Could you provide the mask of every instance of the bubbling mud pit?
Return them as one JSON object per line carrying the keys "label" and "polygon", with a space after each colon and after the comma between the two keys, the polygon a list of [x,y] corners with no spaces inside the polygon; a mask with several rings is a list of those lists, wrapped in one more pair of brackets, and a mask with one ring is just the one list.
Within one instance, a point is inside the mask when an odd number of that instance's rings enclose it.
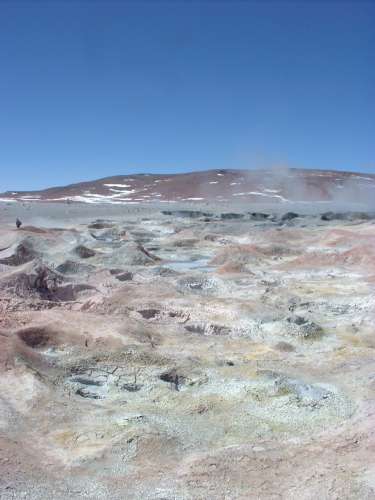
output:
{"label": "bubbling mud pit", "polygon": [[[64,205],[30,207],[3,207],[0,241],[0,497],[6,499],[190,499],[205,498],[248,499],[375,498],[375,377],[374,373],[375,335],[375,217],[371,214],[261,211],[240,207],[222,211],[215,207],[143,207],[112,210],[110,216],[98,206],[70,220]],[[15,214],[27,222],[19,230],[14,226]]]}

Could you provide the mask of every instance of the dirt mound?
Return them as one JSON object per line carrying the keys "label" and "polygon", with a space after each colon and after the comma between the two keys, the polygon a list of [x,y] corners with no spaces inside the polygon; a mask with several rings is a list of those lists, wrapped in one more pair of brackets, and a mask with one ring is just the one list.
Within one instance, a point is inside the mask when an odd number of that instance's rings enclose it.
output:
{"label": "dirt mound", "polygon": [[90,291],[91,292],[96,291],[96,287],[84,284],[69,284],[57,287],[50,295],[47,299],[58,302],[68,302],[75,301],[81,298],[85,298],[91,295]]}
{"label": "dirt mound", "polygon": [[217,268],[218,275],[219,274],[235,274],[242,273],[246,272],[246,268],[244,264],[239,262],[231,261],[229,261],[222,265]]}
{"label": "dirt mound", "polygon": [[86,273],[92,272],[95,268],[94,266],[70,260],[66,260],[66,261],[56,267],[56,271],[62,274],[73,275],[75,274]]}
{"label": "dirt mound", "polygon": [[129,266],[136,265],[148,265],[152,264],[161,260],[156,256],[152,254],[139,243],[131,242],[127,242],[119,248],[114,249],[114,250],[108,261],[109,266],[118,267],[116,266],[129,265]]}
{"label": "dirt mound", "polygon": [[301,217],[301,215],[297,213],[293,212],[287,212],[281,217],[281,221],[286,222],[284,221],[289,221],[299,217]]}
{"label": "dirt mound", "polygon": [[35,251],[32,242],[26,239],[17,245],[12,253],[7,257],[0,259],[0,263],[10,266],[19,266],[26,263],[31,261],[38,257],[39,254]]}
{"label": "dirt mound", "polygon": [[291,249],[285,245],[273,244],[265,246],[260,246],[248,244],[241,244],[243,245],[227,246],[222,250],[211,260],[210,264],[220,266],[219,272],[236,272],[245,270],[245,265],[268,258],[274,259],[289,255],[292,253]]}
{"label": "dirt mound", "polygon": [[79,257],[84,259],[92,257],[96,255],[96,252],[93,250],[83,245],[79,245],[74,249],[74,253],[78,255]]}
{"label": "dirt mound", "polygon": [[31,263],[22,269],[7,275],[0,280],[0,287],[3,289],[12,290],[18,297],[29,298],[33,297],[48,298],[52,294],[63,280],[62,276],[43,263]]}
{"label": "dirt mound", "polygon": [[250,214],[249,212],[250,218],[251,220],[258,221],[264,221],[270,218],[271,216],[272,215],[260,212],[251,212]]}
{"label": "dirt mound", "polygon": [[20,231],[33,233],[40,234],[48,234],[49,232],[49,230],[38,227],[32,226],[24,226],[19,229]]}
{"label": "dirt mound", "polygon": [[210,323],[208,324],[196,323],[185,326],[185,330],[191,333],[195,333],[200,335],[213,336],[222,336],[220,335],[226,336],[231,334],[232,329],[228,327],[223,325],[214,324]]}
{"label": "dirt mound", "polygon": [[238,213],[222,213],[220,216],[222,220],[235,220],[242,219],[244,218],[244,214]]}
{"label": "dirt mound", "polygon": [[288,326],[287,331],[289,335],[301,338],[316,338],[320,337],[325,333],[322,327],[313,321],[312,321],[300,316],[292,316],[287,318]]}
{"label": "dirt mound", "polygon": [[199,244],[199,239],[195,238],[185,238],[183,239],[179,239],[173,242],[173,245],[178,248],[191,248],[197,244],[198,242]]}
{"label": "dirt mound", "polygon": [[39,264],[20,272],[13,273],[9,276],[2,279],[0,283],[1,288],[13,291],[19,297],[26,299],[40,299],[44,301],[63,302],[75,301],[80,297],[87,296],[87,293],[96,289],[93,285],[70,283],[64,284],[65,279],[64,276],[44,264]]}
{"label": "dirt mound", "polygon": [[205,212],[197,210],[183,210],[167,211],[165,210],[161,212],[163,215],[176,217],[187,218],[195,219],[203,217],[211,217],[214,215],[211,213]]}
{"label": "dirt mound", "polygon": [[90,224],[88,226],[89,229],[99,229],[97,230],[104,229],[108,229],[113,227],[114,223],[112,222],[99,219]]}
{"label": "dirt mound", "polygon": [[344,251],[339,251],[328,253],[324,252],[314,252],[306,253],[290,261],[286,264],[281,265],[280,269],[290,268],[315,269],[335,266],[345,268],[345,267],[357,269],[362,268],[368,272],[375,268],[375,250],[372,243],[368,244],[364,243]]}
{"label": "dirt mound", "polygon": [[375,215],[365,212],[326,212],[321,215],[321,220],[326,221],[365,221],[373,219]]}
{"label": "dirt mound", "polygon": [[227,246],[223,249],[211,260],[210,264],[220,266],[229,265],[240,265],[247,264],[251,262],[256,259],[261,257],[261,253],[260,253],[255,245],[251,245],[243,244],[244,245]]}

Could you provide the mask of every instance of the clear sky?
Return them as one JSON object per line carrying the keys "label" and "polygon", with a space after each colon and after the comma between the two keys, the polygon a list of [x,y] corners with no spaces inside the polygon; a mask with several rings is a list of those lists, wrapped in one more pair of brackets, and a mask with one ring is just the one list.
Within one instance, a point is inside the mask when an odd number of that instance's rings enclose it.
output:
{"label": "clear sky", "polygon": [[325,1],[200,2],[194,1],[112,2],[108,1],[24,2],[0,0],[0,190],[38,188],[118,174],[141,172],[175,172],[214,168],[252,168],[279,165],[342,169],[375,172],[375,2]]}

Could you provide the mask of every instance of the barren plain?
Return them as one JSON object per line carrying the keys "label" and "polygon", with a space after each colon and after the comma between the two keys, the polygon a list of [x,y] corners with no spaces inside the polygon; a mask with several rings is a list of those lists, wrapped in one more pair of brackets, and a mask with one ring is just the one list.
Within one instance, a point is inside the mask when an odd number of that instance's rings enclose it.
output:
{"label": "barren plain", "polygon": [[[142,203],[132,206],[24,202],[0,203],[0,498],[5,499],[160,499],[168,500],[213,499],[375,499],[375,215],[362,207],[340,207],[327,204],[297,204],[259,205],[226,203]],[[24,224],[18,229],[14,226],[17,216]]]}

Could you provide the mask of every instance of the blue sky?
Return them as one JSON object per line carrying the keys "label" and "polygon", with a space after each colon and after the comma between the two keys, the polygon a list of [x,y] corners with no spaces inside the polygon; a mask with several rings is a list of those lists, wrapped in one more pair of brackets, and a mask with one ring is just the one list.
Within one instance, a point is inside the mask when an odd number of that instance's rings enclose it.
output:
{"label": "blue sky", "polygon": [[141,172],[174,172],[214,168],[250,168],[283,165],[312,168],[330,168],[375,172],[375,2],[326,1],[198,2],[58,2],[0,2],[0,189],[32,189],[118,174]]}

